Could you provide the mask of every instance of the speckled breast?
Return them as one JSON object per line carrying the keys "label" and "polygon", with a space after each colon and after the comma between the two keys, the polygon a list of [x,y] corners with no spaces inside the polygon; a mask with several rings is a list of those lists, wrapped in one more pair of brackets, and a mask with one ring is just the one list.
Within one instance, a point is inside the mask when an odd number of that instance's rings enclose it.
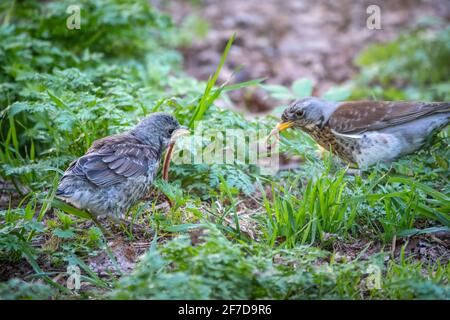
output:
{"label": "speckled breast", "polygon": [[352,153],[358,147],[357,142],[353,143],[349,141],[337,140],[336,136],[332,133],[330,128],[327,125],[322,128],[315,127],[313,130],[304,130],[309,134],[315,139],[317,143],[327,150],[332,152],[347,162],[351,163],[355,163]]}

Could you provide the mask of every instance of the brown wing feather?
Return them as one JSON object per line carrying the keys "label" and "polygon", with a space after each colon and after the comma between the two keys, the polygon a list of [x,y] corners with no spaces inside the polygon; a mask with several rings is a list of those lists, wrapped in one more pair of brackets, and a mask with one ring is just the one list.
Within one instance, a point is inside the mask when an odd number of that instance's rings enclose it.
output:
{"label": "brown wing feather", "polygon": [[95,141],[87,153],[72,164],[67,171],[73,174],[82,175],[92,183],[98,186],[104,187],[116,184],[124,181],[129,178],[133,178],[138,176],[147,174],[149,167],[155,164],[159,159],[159,156],[153,147],[143,144],[133,136],[128,134],[122,134],[108,137]]}
{"label": "brown wing feather", "polygon": [[122,133],[124,134],[120,134],[108,136],[97,140],[93,142],[92,146],[88,149],[87,153],[95,152],[102,149],[103,148],[109,148],[112,146],[119,146],[123,144],[142,144],[142,142],[136,138],[136,137],[131,134],[127,133]]}
{"label": "brown wing feather", "polygon": [[364,101],[356,101],[354,102],[345,102],[340,105],[332,115],[328,123],[331,128],[337,132],[348,134],[359,134],[367,131],[378,130],[391,126],[406,123],[420,118],[426,116],[442,112],[450,112],[450,103],[445,102],[439,103],[417,102],[406,102],[402,101],[396,102]]}

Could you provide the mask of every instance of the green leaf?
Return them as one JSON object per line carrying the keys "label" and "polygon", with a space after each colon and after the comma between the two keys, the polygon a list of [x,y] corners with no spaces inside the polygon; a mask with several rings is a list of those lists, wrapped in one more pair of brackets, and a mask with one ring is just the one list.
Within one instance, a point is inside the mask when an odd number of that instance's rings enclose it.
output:
{"label": "green leaf", "polygon": [[266,78],[257,78],[259,79],[255,79],[239,83],[235,84],[227,85],[223,87],[222,92],[227,92],[235,90],[238,90],[247,87],[253,86],[257,86],[261,84],[265,79]]}
{"label": "green leaf", "polygon": [[287,106],[286,105],[276,106],[271,112],[271,116],[272,115],[278,118],[281,118],[282,115]]}
{"label": "green leaf", "polygon": [[176,225],[165,228],[164,230],[168,232],[185,232],[191,229],[196,228],[200,228],[208,226],[205,224],[178,224],[180,225]]}
{"label": "green leaf", "polygon": [[54,198],[51,202],[52,207],[54,207],[59,209],[65,212],[84,219],[92,219],[91,215],[87,212],[76,208],[58,199]]}
{"label": "green leaf", "polygon": [[424,184],[407,178],[399,177],[391,177],[388,182],[395,183],[400,183],[407,184],[413,187],[420,189],[432,197],[447,203],[450,203],[450,197]]}
{"label": "green leaf", "polygon": [[53,231],[53,234],[60,238],[65,239],[69,239],[74,237],[75,235],[75,234],[71,229],[63,230],[62,230],[58,228]]}
{"label": "green leaf", "polygon": [[225,85],[221,86],[218,90],[212,90],[217,81],[217,79],[224,64],[227,57],[229,51],[235,38],[235,34],[233,34],[228,41],[223,53],[220,61],[215,73],[209,80],[202,96],[197,107],[196,107],[189,123],[189,128],[193,128],[194,122],[202,120],[204,114],[216,98],[219,96]]}
{"label": "green leaf", "polygon": [[292,90],[295,94],[297,99],[298,98],[303,98],[311,96],[313,91],[313,81],[307,78],[301,78],[296,80],[295,80],[292,85]]}
{"label": "green leaf", "polygon": [[342,86],[338,87],[334,87],[329,89],[328,91],[324,93],[323,97],[325,100],[332,101],[343,101],[349,98],[351,94],[351,91],[350,87],[346,86]]}
{"label": "green leaf", "polygon": [[70,110],[70,107],[65,103],[58,97],[54,94],[51,91],[47,90],[47,93],[54,103],[59,107],[63,109]]}
{"label": "green leaf", "polygon": [[32,106],[30,104],[22,102],[15,102],[8,108],[7,108],[9,117],[12,117],[19,113],[23,111],[27,111],[32,110]]}
{"label": "green leaf", "polygon": [[261,87],[265,90],[274,98],[280,100],[290,100],[295,98],[295,97],[288,88],[285,87],[280,85],[262,85]]}
{"label": "green leaf", "polygon": [[430,234],[440,232],[450,232],[450,228],[448,227],[430,227],[428,228],[420,229],[414,228],[400,231],[397,235],[403,237],[414,236],[412,235]]}

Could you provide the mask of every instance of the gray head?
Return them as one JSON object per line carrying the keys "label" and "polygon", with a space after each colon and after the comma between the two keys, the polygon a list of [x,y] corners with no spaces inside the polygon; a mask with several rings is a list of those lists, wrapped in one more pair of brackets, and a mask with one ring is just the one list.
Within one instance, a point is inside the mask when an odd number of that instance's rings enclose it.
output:
{"label": "gray head", "polygon": [[307,98],[301,99],[294,102],[288,107],[284,111],[281,118],[283,123],[289,123],[288,127],[299,127],[303,129],[311,129],[315,126],[322,128],[328,120],[337,107],[338,103],[322,100],[315,97],[309,97]]}
{"label": "gray head", "polygon": [[152,145],[159,147],[163,149],[167,148],[175,132],[180,129],[184,129],[180,125],[175,117],[170,114],[166,113],[158,112],[150,115],[144,119],[134,128],[129,132],[132,134],[143,142],[147,144]]}

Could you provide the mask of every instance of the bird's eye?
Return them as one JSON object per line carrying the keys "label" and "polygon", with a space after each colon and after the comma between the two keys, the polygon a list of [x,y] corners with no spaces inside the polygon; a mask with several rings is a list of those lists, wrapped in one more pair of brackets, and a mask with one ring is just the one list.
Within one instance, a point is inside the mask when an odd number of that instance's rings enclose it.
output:
{"label": "bird's eye", "polygon": [[302,109],[300,110],[298,110],[295,112],[296,116],[300,118],[304,116],[304,110]]}
{"label": "bird's eye", "polygon": [[175,128],[170,128],[168,131],[168,132],[171,136],[172,134],[175,130]]}

